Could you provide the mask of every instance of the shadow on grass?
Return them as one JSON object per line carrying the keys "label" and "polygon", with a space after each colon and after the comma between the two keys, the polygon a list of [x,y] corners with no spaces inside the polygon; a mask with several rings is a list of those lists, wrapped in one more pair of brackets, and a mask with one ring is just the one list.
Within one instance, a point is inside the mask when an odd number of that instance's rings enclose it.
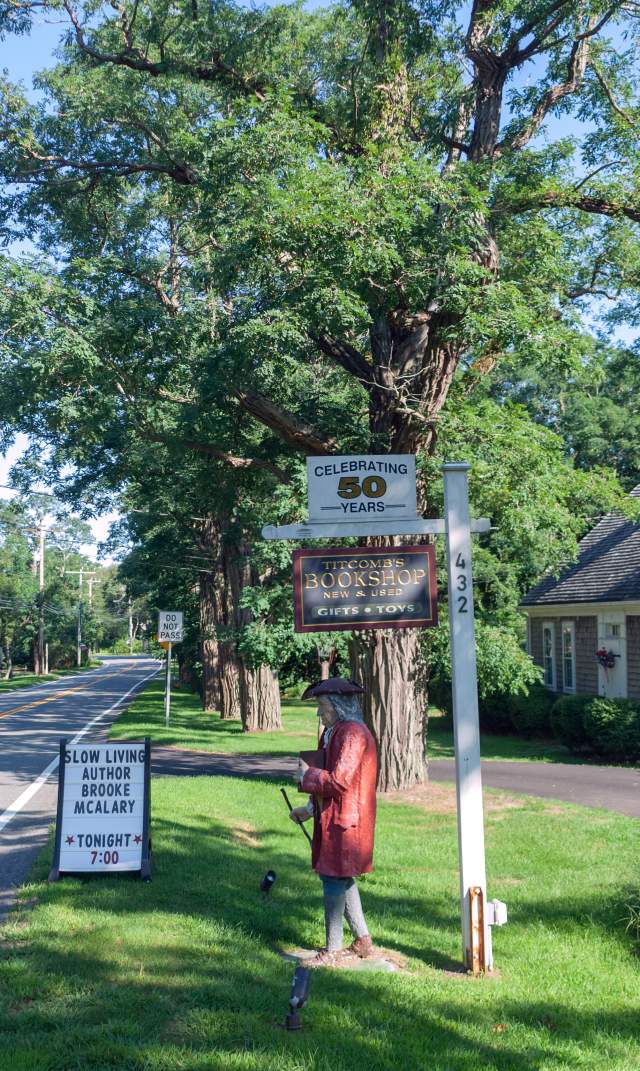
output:
{"label": "shadow on grass", "polygon": [[[35,1058],[45,1049],[50,1064],[19,1064],[57,1068],[224,1067],[284,1069],[419,1068],[425,1058],[432,1067],[460,1071],[480,1067],[506,1071],[534,1071],[551,1054],[544,1041],[518,1053],[502,1040],[471,1041],[468,1028],[482,1027],[483,1010],[471,1011],[464,1021],[450,1013],[445,1000],[424,999],[408,977],[356,976],[348,972],[317,972],[313,977],[311,1002],[302,1015],[307,1029],[299,1035],[284,1035],[280,1027],[286,1011],[292,968],[273,953],[273,945],[297,944],[312,915],[319,915],[320,895],[301,897],[295,875],[300,865],[299,857],[280,852],[276,861],[265,846],[248,855],[230,844],[229,828],[196,814],[188,824],[160,824],[155,880],[150,887],[114,879],[60,885],[51,890],[50,900],[63,906],[66,917],[75,919],[72,931],[58,938],[44,931],[33,937],[14,977],[14,994],[2,1022],[8,1052],[25,1043]],[[270,863],[280,868],[280,889],[267,904],[261,902],[257,884]],[[168,1061],[172,1050],[181,1055],[174,1062],[152,1062],[157,1046]],[[213,878],[203,884],[197,871]],[[273,831],[265,829],[261,834],[267,841]],[[309,887],[308,874],[299,884]]]}
{"label": "shadow on grass", "polygon": [[149,735],[155,744],[195,750],[223,753],[270,753],[276,755],[293,755],[303,748],[313,748],[317,740],[317,723],[314,704],[288,700],[282,702],[283,725],[281,729],[262,733],[244,733],[240,719],[221,719],[218,712],[202,710],[198,697],[187,690],[173,690],[170,725],[166,727],[163,701],[164,683],[157,679],[147,686],[131,705],[120,713],[110,732],[110,739],[130,739],[140,735]]}
{"label": "shadow on grass", "polygon": [[[311,1000],[303,1014],[306,1030],[294,1036],[281,1032],[292,972],[273,949],[320,941],[321,890],[301,850],[282,849],[282,828],[261,827],[255,839],[241,819],[212,819],[210,814],[194,813],[184,822],[154,817],[155,879],[149,886],[129,879],[65,880],[45,892],[24,948],[4,948],[0,962],[5,995],[0,1017],[0,1038],[13,1058],[6,1068],[43,1069],[238,1068],[259,1071],[342,1071],[356,1066],[378,1071],[427,1067],[443,1071],[530,1071],[567,1067],[565,1045],[599,1046],[601,1033],[638,1037],[636,1012],[599,1010],[592,1016],[536,1001],[511,1000],[501,991],[497,1010],[490,983],[455,980],[435,984],[432,973],[423,970],[408,976],[320,972],[313,976]],[[457,940],[458,915],[427,896],[392,895],[380,881],[363,883],[365,908],[372,923],[392,916],[396,930],[413,919],[414,940],[384,942],[426,965],[451,968],[454,962],[443,950]],[[587,905],[563,902],[528,905],[528,909],[557,929],[573,929]],[[432,947],[417,947],[416,919],[428,919],[431,930],[443,937]],[[258,884],[269,867],[279,874],[270,899],[263,903]],[[598,925],[612,930],[608,905],[590,916]],[[459,986],[478,986],[462,1006]],[[497,1033],[496,1014],[509,1021],[508,1030]]]}

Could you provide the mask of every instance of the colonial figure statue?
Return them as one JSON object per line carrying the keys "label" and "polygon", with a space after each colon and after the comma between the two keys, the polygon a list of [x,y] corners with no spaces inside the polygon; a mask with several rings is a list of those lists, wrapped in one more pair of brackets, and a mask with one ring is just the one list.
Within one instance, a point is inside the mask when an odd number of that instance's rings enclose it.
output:
{"label": "colonial figure statue", "polygon": [[[362,909],[356,877],[372,870],[376,801],[377,758],[374,737],[364,723],[358,695],[364,690],[354,682],[341,678],[330,678],[308,688],[302,698],[315,697],[318,702],[317,713],[324,728],[321,738],[318,765],[309,765],[301,756],[295,776],[300,790],[310,796],[309,804],[292,809],[290,816],[294,822],[302,823],[313,817],[312,866],[319,875],[323,886],[326,934],[326,946],[306,966],[334,966],[354,957],[367,958],[372,955],[373,946]],[[343,950],[343,920],[345,916],[354,940]]]}

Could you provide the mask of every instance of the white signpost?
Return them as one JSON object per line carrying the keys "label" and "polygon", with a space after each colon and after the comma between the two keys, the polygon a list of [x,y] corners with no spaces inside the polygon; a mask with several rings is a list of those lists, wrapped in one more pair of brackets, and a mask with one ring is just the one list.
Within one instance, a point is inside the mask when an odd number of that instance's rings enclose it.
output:
{"label": "white signpost", "polygon": [[143,878],[150,877],[149,835],[150,805],[150,747],[148,739],[142,742],[107,743],[84,740],[80,743],[68,745],[63,739],[60,746],[58,809],[53,866],[49,880],[57,880],[61,873],[94,873],[120,871],[139,871]]}
{"label": "white signpost", "polygon": [[159,611],[158,628],[158,642],[167,648],[165,699],[165,724],[168,729],[170,718],[171,672],[172,645],[183,641],[183,613],[178,611]]}
{"label": "white signpost", "polygon": [[[471,556],[471,532],[487,532],[491,527],[488,519],[471,520],[469,511],[467,462],[448,463],[442,466],[445,494],[445,518],[428,520],[417,515],[415,487],[415,459],[400,455],[375,455],[367,457],[317,457],[307,459],[309,482],[309,523],[263,527],[262,534],[265,539],[301,539],[374,535],[430,534],[446,536],[448,569],[457,801],[463,958],[465,967],[477,974],[492,969],[493,963],[490,926],[506,923],[506,906],[499,901],[487,902],[483,814]],[[403,472],[391,470],[395,465],[403,465]]]}

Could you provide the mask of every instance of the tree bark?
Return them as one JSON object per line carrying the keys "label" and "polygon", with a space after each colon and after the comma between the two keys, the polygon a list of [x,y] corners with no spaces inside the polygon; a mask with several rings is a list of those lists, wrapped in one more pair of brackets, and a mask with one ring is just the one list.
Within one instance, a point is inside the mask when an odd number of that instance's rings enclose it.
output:
{"label": "tree bark", "polygon": [[243,732],[264,732],[282,729],[280,696],[278,678],[277,674],[268,665],[262,665],[256,668],[250,668],[243,662],[241,666],[240,679],[240,699],[242,710]]}
{"label": "tree bark", "polygon": [[379,754],[378,788],[383,792],[408,788],[425,780],[427,775],[426,756],[427,698],[424,671],[419,649],[419,629],[380,629],[354,632],[350,647],[352,675],[364,687],[363,708],[366,723],[375,736]]}
{"label": "tree bark", "polygon": [[215,612],[218,641],[218,683],[220,695],[220,715],[223,720],[241,719],[240,691],[240,664],[235,643],[236,613],[236,606],[240,588],[239,580],[235,576],[232,557],[232,548],[222,542],[220,553],[220,582],[216,587]]}
{"label": "tree bark", "polygon": [[241,719],[240,690],[240,667],[234,642],[220,641],[218,650],[219,684],[221,698],[220,707],[220,712],[222,720]]}
{"label": "tree bark", "polygon": [[[238,695],[243,732],[270,731],[281,728],[281,709],[277,674],[267,665],[251,667],[244,658],[238,658],[234,642],[232,654],[236,657],[238,668]],[[251,620],[251,611],[240,606],[243,587],[260,583],[260,579],[249,563],[249,547],[242,538],[237,545],[224,545],[223,552],[224,569],[226,578],[225,597],[229,617],[236,637]]]}
{"label": "tree bark", "polygon": [[202,668],[201,699],[203,711],[219,710],[221,706],[221,697],[219,671],[219,648],[216,632],[216,603],[217,599],[216,584],[218,574],[207,571],[200,573],[199,594],[200,640],[200,649]]}
{"label": "tree bark", "polygon": [[180,684],[183,684],[197,692],[201,692],[201,683],[195,672],[191,656],[184,653],[180,646],[178,648],[177,652],[178,672]]}

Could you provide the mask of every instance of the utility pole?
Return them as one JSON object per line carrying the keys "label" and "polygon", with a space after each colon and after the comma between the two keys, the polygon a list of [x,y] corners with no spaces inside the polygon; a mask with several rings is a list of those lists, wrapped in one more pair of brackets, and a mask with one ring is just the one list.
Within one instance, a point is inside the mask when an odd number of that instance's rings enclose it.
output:
{"label": "utility pole", "polygon": [[[101,581],[95,579],[95,573],[90,574],[88,582],[89,586],[89,609],[90,613],[92,612],[93,602],[93,584],[101,584]],[[89,662],[91,661],[92,653],[91,647],[89,645],[87,648],[87,657]]]}
{"label": "utility pole", "polygon": [[95,579],[95,573],[91,573],[89,577],[89,609],[92,610],[93,588],[94,583],[100,585],[101,581]]}
{"label": "utility pole", "polygon": [[37,677],[45,673],[44,619],[44,562],[45,540],[46,533],[52,529],[46,529],[42,520],[37,527],[27,526],[20,526],[20,531],[32,532],[38,535],[38,562],[36,566],[36,550],[34,549],[32,564],[32,576],[38,571],[39,579],[39,602],[38,625],[38,636],[37,641],[34,645],[34,670]]}
{"label": "utility pole", "polygon": [[133,648],[133,628],[132,605],[132,600],[130,595],[128,601],[128,633],[129,653],[132,654]]}
{"label": "utility pole", "polygon": [[[79,574],[79,597],[77,623],[77,667],[81,669],[82,657],[82,623],[83,601],[82,597],[83,589],[83,578],[85,574],[90,578],[90,586],[92,579],[96,574],[95,572],[88,572],[83,568],[76,570],[67,570],[68,574]],[[90,587],[90,606],[91,604],[91,585]]]}

